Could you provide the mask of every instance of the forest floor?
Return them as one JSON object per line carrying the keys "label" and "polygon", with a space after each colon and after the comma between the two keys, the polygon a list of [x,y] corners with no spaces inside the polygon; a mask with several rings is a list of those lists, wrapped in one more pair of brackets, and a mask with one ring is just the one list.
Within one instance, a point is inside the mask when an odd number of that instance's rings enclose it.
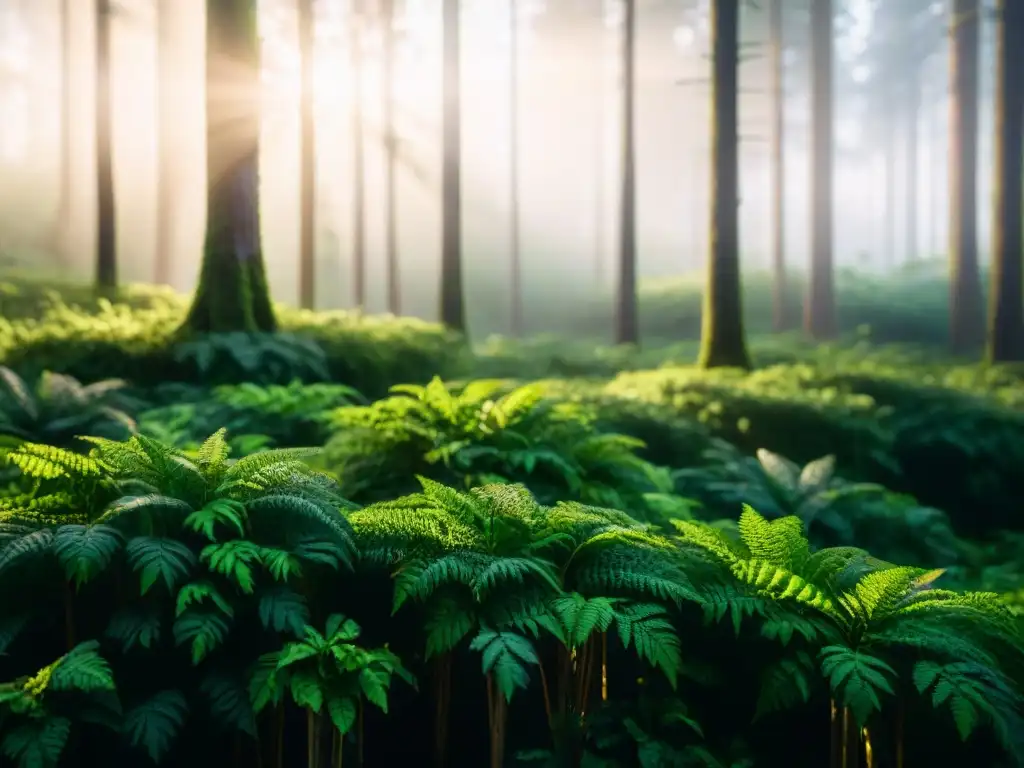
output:
{"label": "forest floor", "polygon": [[[339,312],[313,313],[282,309],[282,333],[271,337],[222,336],[179,342],[173,337],[185,300],[168,292],[133,286],[111,304],[71,289],[13,281],[0,298],[0,365],[7,366],[0,403],[0,429],[8,438],[76,449],[81,433],[123,439],[135,431],[190,452],[223,427],[236,456],[270,448],[324,446],[313,463],[339,480],[342,495],[361,506],[416,492],[423,476],[456,488],[519,481],[544,505],[567,500],[622,511],[656,531],[671,531],[678,521],[694,521],[734,534],[744,503],[770,520],[793,515],[801,520],[812,547],[859,547],[880,561],[943,571],[939,585],[945,589],[994,591],[1010,606],[1024,605],[1024,541],[1020,513],[1024,451],[1024,368],[989,367],[951,358],[933,344],[886,344],[857,323],[834,345],[809,344],[796,334],[768,335],[754,323],[752,372],[696,369],[696,342],[646,343],[642,349],[616,348],[551,336],[516,341],[494,336],[470,349],[431,322]],[[905,310],[925,342],[942,335],[943,317],[931,312],[932,295]],[[664,337],[672,322],[651,314],[674,303],[663,297],[650,300],[645,321]],[[788,765],[820,765],[821,753],[789,758]],[[122,388],[95,385],[112,377],[126,381]],[[887,323],[902,327],[885,298]]]}

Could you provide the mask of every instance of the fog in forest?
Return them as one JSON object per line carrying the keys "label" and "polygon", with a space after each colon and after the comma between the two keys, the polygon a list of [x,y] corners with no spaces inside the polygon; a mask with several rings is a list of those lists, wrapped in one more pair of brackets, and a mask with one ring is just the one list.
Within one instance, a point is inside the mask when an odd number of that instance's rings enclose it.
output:
{"label": "fog in forest", "polygon": [[[616,255],[621,91],[621,9],[617,3],[583,3],[595,12],[570,25],[551,24],[543,3],[520,3],[520,188],[522,261],[527,302],[570,284],[586,290],[611,286]],[[836,21],[836,94],[835,257],[837,265],[881,272],[913,259],[943,256],[947,237],[948,50],[942,20],[916,34],[933,38],[928,57],[908,63],[918,67],[921,106],[915,110],[909,98],[882,110],[871,44],[877,21],[868,1],[848,1]],[[636,97],[638,267],[641,279],[698,272],[708,254],[710,105],[707,0],[638,3]],[[39,270],[57,268],[53,255],[61,175],[62,47],[59,0],[1,0],[0,10],[0,249],[5,257]],[[463,231],[469,314],[484,310],[474,286],[501,285],[509,262],[509,4],[480,0],[462,3]],[[439,3],[424,0],[399,2],[396,86],[399,167],[396,210],[406,312],[435,317],[440,235],[441,36]],[[119,267],[123,281],[151,281],[155,248],[157,169],[157,34],[155,0],[119,0],[113,24],[113,133]],[[353,67],[344,0],[321,0],[317,7],[317,302],[320,307],[351,307]],[[291,0],[263,0],[260,5],[265,94],[262,142],[263,225],[265,251],[275,299],[291,303],[297,297],[299,82],[295,5]],[[172,283],[191,290],[197,277],[205,220],[205,165],[203,0],[175,0],[173,38],[179,78],[171,84],[180,116],[167,132],[177,158]],[[770,261],[770,84],[766,62],[766,11],[749,3],[743,6],[740,109],[741,251],[745,271],[765,269]],[[68,213],[74,270],[86,277],[92,274],[95,234],[94,3],[71,2],[70,79],[73,140],[69,149],[71,202]],[[805,3],[795,2],[785,26],[786,148],[785,191],[786,263],[798,270],[808,261],[809,33]],[[385,145],[381,125],[380,36],[369,30],[361,41],[367,211],[368,311],[384,309],[382,185]],[[991,163],[991,67],[982,65],[979,183],[980,251],[985,262],[989,225],[988,173]],[[886,216],[886,157],[893,171],[894,202]],[[991,29],[984,22],[981,61],[989,60]],[[931,14],[945,15],[945,3],[934,3]]]}

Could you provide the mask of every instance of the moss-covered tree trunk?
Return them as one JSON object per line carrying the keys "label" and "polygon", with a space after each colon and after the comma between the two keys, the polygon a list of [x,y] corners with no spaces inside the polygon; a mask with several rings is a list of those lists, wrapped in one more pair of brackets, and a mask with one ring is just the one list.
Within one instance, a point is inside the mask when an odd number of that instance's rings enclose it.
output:
{"label": "moss-covered tree trunk", "polygon": [[315,44],[314,26],[315,22],[313,0],[299,0],[297,8],[300,57],[301,61],[300,160],[300,232],[299,255],[299,300],[301,308],[310,309],[315,308],[315,241],[316,223],[315,219],[316,191],[316,143],[314,97]]}
{"label": "moss-covered tree trunk", "polygon": [[712,154],[710,250],[702,313],[701,345],[698,364],[704,367],[749,367],[750,361],[746,347],[742,311],[738,221],[739,194],[738,173],[738,104],[739,0],[712,0],[710,17],[713,53],[712,76]]}
{"label": "moss-covered tree trunk", "polygon": [[96,134],[97,235],[96,246],[96,288],[103,293],[113,292],[117,285],[116,233],[116,218],[112,147],[111,58],[111,0],[96,0],[95,7],[96,42],[95,46],[96,88],[95,108]]}
{"label": "moss-covered tree trunk", "polygon": [[1024,63],[1024,4],[1019,0],[1001,0],[998,4],[995,139],[996,145],[993,244],[987,358],[992,362],[1024,361],[1024,231],[1022,227],[1022,211],[1024,207]]}
{"label": "moss-covered tree trunk", "polygon": [[954,352],[961,353],[978,349],[983,341],[984,331],[983,303],[978,260],[977,207],[977,186],[979,79],[980,0],[954,0],[951,19],[952,43],[950,50],[951,114],[949,158],[950,168],[949,226],[950,270],[950,343]]}
{"label": "moss-covered tree trunk", "polygon": [[461,68],[460,43],[460,0],[443,0],[443,113],[442,226],[440,308],[440,320],[446,326],[457,331],[464,331],[466,327],[463,289],[461,231],[462,216],[461,193],[461,110],[460,86]]}
{"label": "moss-covered tree trunk", "polygon": [[812,74],[811,97],[811,241],[810,270],[804,312],[804,329],[810,337],[820,340],[833,338],[837,332],[833,266],[833,59],[833,0],[811,0],[811,66]]}
{"label": "moss-covered tree trunk", "polygon": [[635,149],[635,37],[636,17],[635,0],[625,0],[624,7],[622,60],[623,82],[623,98],[621,142],[620,235],[618,254],[618,271],[615,325],[615,341],[619,344],[637,343],[639,339],[637,312],[636,282],[636,236]]}
{"label": "moss-covered tree trunk", "polygon": [[199,284],[183,329],[190,332],[273,331],[277,325],[269,295],[261,246],[259,206],[259,168],[260,90],[256,0],[207,0],[207,42],[206,65],[207,109],[207,225]]}

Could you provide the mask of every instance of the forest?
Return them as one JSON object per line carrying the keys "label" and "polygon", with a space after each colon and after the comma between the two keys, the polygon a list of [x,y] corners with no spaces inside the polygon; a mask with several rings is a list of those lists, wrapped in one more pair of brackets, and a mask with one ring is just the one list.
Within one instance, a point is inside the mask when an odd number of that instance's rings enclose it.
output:
{"label": "forest", "polygon": [[1024,196],[1024,2],[990,0],[0,0],[0,767],[380,768],[414,761],[439,768],[898,768],[1024,765]]}

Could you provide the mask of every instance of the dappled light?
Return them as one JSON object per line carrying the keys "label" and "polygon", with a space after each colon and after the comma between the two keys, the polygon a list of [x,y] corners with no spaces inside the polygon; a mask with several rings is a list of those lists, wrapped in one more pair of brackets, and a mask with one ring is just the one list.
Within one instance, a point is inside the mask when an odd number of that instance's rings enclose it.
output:
{"label": "dappled light", "polygon": [[0,766],[14,768],[125,766],[252,768],[511,768],[884,768],[1024,765],[1024,228],[1024,2],[1006,0],[226,0],[0,0]]}

